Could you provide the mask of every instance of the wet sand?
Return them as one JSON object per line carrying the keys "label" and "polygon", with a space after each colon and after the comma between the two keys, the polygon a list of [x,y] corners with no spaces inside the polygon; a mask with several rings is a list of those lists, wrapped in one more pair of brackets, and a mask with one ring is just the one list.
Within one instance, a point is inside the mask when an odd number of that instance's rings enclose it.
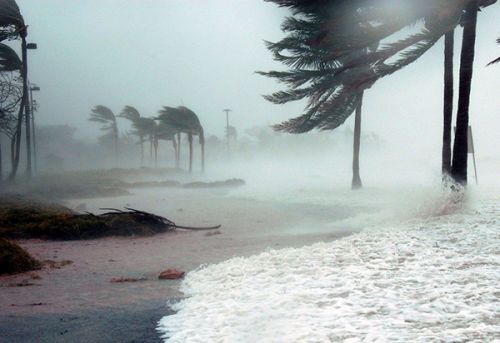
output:
{"label": "wet sand", "polygon": [[[132,238],[108,238],[96,240],[60,242],[32,240],[21,241],[20,244],[38,259],[60,261],[69,260],[73,263],[60,269],[44,269],[36,273],[42,278],[33,281],[28,274],[0,278],[0,306],[2,310],[0,317],[0,342],[161,342],[154,329],[158,319],[171,312],[166,303],[181,298],[182,294],[179,290],[180,280],[162,281],[157,279],[158,273],[167,268],[174,268],[188,272],[204,264],[216,263],[235,256],[248,256],[270,248],[299,247],[321,241],[332,240],[352,232],[333,229],[328,223],[351,215],[350,209],[333,206],[304,204],[292,201],[288,202],[265,201],[228,195],[228,190],[155,189],[151,190],[135,190],[133,195],[87,200],[77,200],[66,203],[69,207],[84,206],[88,211],[97,212],[100,207],[130,207],[146,210],[166,217],[181,225],[199,226],[221,224],[222,228],[215,235],[207,232],[175,231],[150,237]],[[110,283],[112,277],[148,278],[146,281],[127,283]],[[13,287],[8,285],[24,281],[32,282],[33,286]]]}

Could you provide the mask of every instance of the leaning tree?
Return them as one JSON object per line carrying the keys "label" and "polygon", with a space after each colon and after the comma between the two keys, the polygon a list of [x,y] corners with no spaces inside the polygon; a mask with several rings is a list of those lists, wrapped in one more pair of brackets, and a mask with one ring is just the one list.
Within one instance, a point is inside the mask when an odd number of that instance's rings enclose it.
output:
{"label": "leaning tree", "polygon": [[141,166],[143,166],[144,158],[144,144],[145,138],[147,134],[147,128],[144,127],[142,118],[139,111],[135,107],[129,106],[125,106],[125,107],[118,116],[127,119],[131,121],[133,130],[132,133],[138,137],[141,151]]}
{"label": "leaning tree", "polygon": [[91,111],[89,120],[95,122],[103,124],[101,130],[106,133],[100,138],[104,139],[109,138],[113,141],[115,158],[116,163],[118,159],[118,130],[116,118],[113,112],[106,106],[99,105],[94,107]]}
{"label": "leaning tree", "polygon": [[159,111],[159,115],[156,119],[172,128],[177,134],[178,141],[177,144],[178,156],[180,156],[180,141],[181,133],[187,133],[189,145],[189,172],[192,172],[193,148],[192,144],[193,142],[193,136],[198,136],[201,147],[201,163],[202,171],[204,171],[205,147],[204,131],[197,115],[185,106],[180,106],[176,108],[165,106]]}
{"label": "leaning tree", "polygon": [[[263,73],[286,84],[288,89],[271,95],[266,99],[278,104],[304,99],[308,100],[304,114],[275,126],[275,129],[296,133],[306,132],[316,128],[323,130],[334,129],[343,123],[361,102],[363,92],[381,78],[392,74],[415,61],[427,51],[444,35],[453,30],[464,17],[464,41],[462,56],[468,51],[473,51],[469,33],[476,22],[467,19],[481,7],[486,7],[497,0],[433,0],[388,2],[365,0],[352,1],[342,0],[267,0],[291,9],[294,16],[285,19],[281,28],[289,34],[281,42],[268,44],[276,59],[289,67],[290,71]],[[467,74],[461,77],[461,92],[457,120],[457,134],[455,140],[453,163],[464,155],[463,145],[460,140],[459,126],[469,125],[462,115],[469,104],[465,102],[467,91]],[[461,70],[471,70],[470,58],[462,58]],[[452,175],[459,182],[458,170],[464,170],[458,162],[452,169]],[[404,38],[396,39],[398,32],[405,34]],[[417,27],[417,31],[408,28]],[[467,153],[465,148],[465,165]]]}

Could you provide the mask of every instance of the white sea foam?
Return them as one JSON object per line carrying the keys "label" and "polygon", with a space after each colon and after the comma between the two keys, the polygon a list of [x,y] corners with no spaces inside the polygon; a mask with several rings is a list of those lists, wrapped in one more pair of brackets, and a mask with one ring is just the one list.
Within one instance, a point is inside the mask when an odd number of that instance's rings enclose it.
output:
{"label": "white sea foam", "polygon": [[[477,202],[475,206],[454,213],[437,216],[433,213],[420,210],[424,215],[418,219],[390,226],[374,225],[363,232],[334,242],[316,244],[298,249],[273,250],[248,258],[236,258],[189,273],[181,286],[186,298],[175,306],[177,313],[161,319],[158,329],[169,342],[458,342],[488,342],[500,340],[500,213],[498,196]],[[441,206],[429,205],[439,213],[446,213],[447,203]]]}

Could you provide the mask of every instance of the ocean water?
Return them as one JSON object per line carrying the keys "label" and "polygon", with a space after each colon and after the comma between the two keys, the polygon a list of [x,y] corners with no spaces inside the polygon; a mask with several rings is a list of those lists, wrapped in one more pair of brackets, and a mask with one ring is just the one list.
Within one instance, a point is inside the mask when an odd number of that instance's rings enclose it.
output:
{"label": "ocean water", "polygon": [[[242,175],[247,182],[246,186],[229,192],[228,196],[284,203],[293,203],[325,210],[343,208],[350,215],[335,216],[320,230],[344,230],[358,233],[336,240],[297,248],[273,249],[246,258],[236,257],[218,264],[204,266],[187,274],[180,287],[186,298],[170,306],[178,312],[160,319],[157,329],[166,342],[277,342],[500,342],[500,187],[498,175],[500,159],[479,159],[479,187],[472,177],[465,198],[459,199],[451,192],[444,192],[440,186],[440,174],[425,164],[401,165],[391,164],[392,170],[380,165],[366,169],[362,177],[366,187],[353,193],[349,188],[351,173],[348,164],[302,165],[298,159],[291,164],[268,161],[264,164],[255,164],[251,170],[225,170],[230,175]],[[303,231],[316,231],[317,227],[303,227]]]}
{"label": "ocean water", "polygon": [[[313,189],[273,193],[274,200],[295,201],[293,195],[301,192],[301,200],[310,203],[352,204],[363,211],[351,217],[332,222],[332,226],[364,228],[362,232],[331,242],[323,242],[301,248],[271,250],[246,258],[235,258],[188,273],[180,288],[187,298],[172,305],[177,314],[162,318],[158,325],[158,331],[167,342],[490,342],[500,341],[500,191],[496,187],[471,188],[463,204],[459,206],[449,194],[444,194],[435,188],[409,187],[391,189],[366,189],[363,193],[322,191]],[[270,192],[256,192],[253,197],[268,197]]]}

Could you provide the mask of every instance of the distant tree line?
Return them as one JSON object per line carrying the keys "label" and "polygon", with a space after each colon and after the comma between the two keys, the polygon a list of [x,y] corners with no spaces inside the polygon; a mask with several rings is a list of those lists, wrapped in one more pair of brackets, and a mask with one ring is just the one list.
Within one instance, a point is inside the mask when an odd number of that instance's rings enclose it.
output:
{"label": "distant tree line", "polygon": [[129,106],[125,106],[119,115],[115,115],[107,106],[98,105],[91,110],[90,121],[101,123],[101,130],[105,132],[101,138],[105,139],[108,138],[113,140],[115,160],[118,161],[119,151],[119,133],[118,129],[117,118],[123,118],[129,120],[132,126],[132,134],[137,136],[140,149],[141,167],[144,163],[144,144],[149,143],[150,160],[154,160],[156,166],[159,144],[159,140],[171,141],[175,156],[175,164],[178,169],[180,167],[181,145],[181,134],[186,134],[188,139],[189,147],[189,172],[193,171],[193,136],[198,136],[201,147],[201,168],[204,172],[205,162],[205,138],[203,128],[197,115],[185,106],[173,107],[164,106],[159,112],[158,116],[149,118],[141,116],[140,112],[135,107]]}

